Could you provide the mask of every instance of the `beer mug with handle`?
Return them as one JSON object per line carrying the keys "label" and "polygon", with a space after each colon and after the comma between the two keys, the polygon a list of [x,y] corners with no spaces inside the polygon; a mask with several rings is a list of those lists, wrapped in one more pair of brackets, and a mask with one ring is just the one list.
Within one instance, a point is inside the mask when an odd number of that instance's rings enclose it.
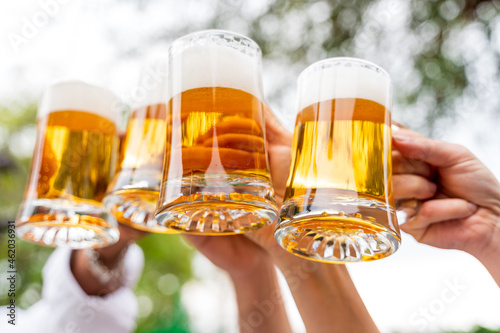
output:
{"label": "beer mug with handle", "polygon": [[174,41],[169,50],[168,84],[169,98],[167,105],[167,134],[164,170],[156,218],[160,225],[184,232],[215,235],[239,233],[256,229],[272,223],[277,217],[277,209],[269,169],[265,142],[261,69],[261,50],[255,42],[246,37],[227,31],[209,30],[191,34]]}
{"label": "beer mug with handle", "polygon": [[396,217],[392,192],[391,137],[390,111],[392,94],[390,75],[376,64],[353,58],[331,58],[313,64],[303,71],[298,78],[298,112],[294,134],[291,166],[285,195],[275,236],[279,244],[288,251],[299,256],[323,262],[353,262],[374,260],[388,256],[396,251],[400,244],[400,232]]}
{"label": "beer mug with handle", "polygon": [[117,241],[119,236],[115,221],[109,218],[101,202],[115,170],[118,142],[116,121],[118,113],[116,108],[118,104],[115,96],[107,90],[78,81],[69,81],[52,85],[44,93],[38,111],[37,135],[30,176],[25,194],[16,222],[18,235],[26,240],[46,246],[58,246],[63,245],[75,248],[96,247],[108,245]]}
{"label": "beer mug with handle", "polygon": [[147,66],[143,69],[136,89],[141,100],[132,101],[137,105],[131,115],[125,136],[122,143],[120,163],[120,170],[115,176],[104,199],[105,206],[118,222],[140,230],[161,233],[168,233],[175,232],[156,223],[154,216],[159,194],[165,150],[166,122],[166,62],[158,61]]}

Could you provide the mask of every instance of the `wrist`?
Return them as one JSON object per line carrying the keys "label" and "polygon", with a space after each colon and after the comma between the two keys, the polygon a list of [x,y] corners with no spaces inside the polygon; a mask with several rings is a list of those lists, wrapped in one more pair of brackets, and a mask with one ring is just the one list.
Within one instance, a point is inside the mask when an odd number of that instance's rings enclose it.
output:
{"label": "wrist", "polygon": [[490,214],[489,216],[484,213],[481,217],[484,222],[483,223],[488,226],[472,240],[468,242],[468,246],[461,249],[464,251],[469,253],[482,262],[487,261],[494,260],[498,262],[500,251],[500,215],[494,215]]}
{"label": "wrist", "polygon": [[303,258],[290,253],[285,250],[280,248],[281,250],[273,253],[272,257],[275,264],[285,277],[292,292],[304,283],[305,284],[320,285],[328,285],[335,281],[335,284],[341,289],[345,286],[350,286],[352,283],[350,276],[345,265],[341,264],[335,264],[319,262]]}
{"label": "wrist", "polygon": [[500,259],[500,223],[496,223],[494,227],[488,242],[485,246],[478,251],[467,251],[472,255],[483,264],[483,265],[489,272],[500,288],[500,265],[498,264]]}
{"label": "wrist", "polygon": [[312,266],[317,265],[318,263],[307,259],[301,258],[285,250],[280,246],[278,245],[269,250],[269,254],[273,262],[282,272],[295,267],[298,265],[301,266],[305,264]]}
{"label": "wrist", "polygon": [[480,256],[475,256],[483,265],[488,271],[499,287],[500,287],[500,265],[498,265],[500,258],[500,250],[496,249],[495,251],[492,251],[488,253],[484,253]]}
{"label": "wrist", "polygon": [[270,273],[274,273],[275,267],[273,262],[269,256],[266,256],[261,258],[253,265],[244,271],[240,270],[226,270],[234,284],[241,284],[256,285],[256,281],[266,278]]}
{"label": "wrist", "polygon": [[118,242],[109,246],[101,248],[93,249],[99,256],[99,260],[107,267],[111,269],[120,261],[124,253],[125,253],[132,242],[119,240]]}
{"label": "wrist", "polygon": [[500,237],[496,237],[491,239],[491,246],[489,246],[485,248],[478,252],[468,252],[471,254],[486,266],[493,265],[498,265],[500,258],[500,246],[496,245],[500,242]]}
{"label": "wrist", "polygon": [[[231,279],[234,287],[236,299],[238,306],[238,314],[240,330],[242,332],[248,330],[262,332],[292,332],[287,317],[277,277],[276,269],[270,257],[266,255],[266,260],[264,260],[247,274],[230,274]],[[263,315],[262,320],[257,323],[255,321],[255,314]]]}
{"label": "wrist", "polygon": [[90,295],[98,295],[103,296],[119,288],[123,283],[123,272],[124,258],[128,249],[128,243],[117,246],[116,244],[109,247],[98,249],[87,249],[73,250],[70,263],[70,267],[74,277],[84,292]]}

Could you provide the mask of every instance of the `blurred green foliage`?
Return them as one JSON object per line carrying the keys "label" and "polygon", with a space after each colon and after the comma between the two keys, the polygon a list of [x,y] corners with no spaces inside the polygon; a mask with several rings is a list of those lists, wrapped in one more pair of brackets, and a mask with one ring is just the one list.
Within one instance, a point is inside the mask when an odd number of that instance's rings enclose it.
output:
{"label": "blurred green foliage", "polygon": [[405,113],[406,125],[427,135],[433,135],[435,126],[440,119],[454,117],[457,113],[456,101],[466,93],[477,99],[485,89],[491,88],[491,83],[483,78],[476,78],[474,64],[484,55],[491,57],[496,65],[491,68],[491,73],[498,74],[500,67],[500,50],[494,30],[498,30],[500,7],[500,1],[470,0],[426,1],[422,0],[396,1],[284,0],[268,1],[262,8],[244,11],[246,1],[222,0],[211,20],[211,27],[224,29],[235,27],[255,40],[262,47],[266,67],[277,64],[287,71],[293,73],[292,77],[280,73],[281,77],[273,77],[276,86],[268,97],[272,105],[278,109],[286,103],[282,99],[290,97],[285,93],[300,71],[313,62],[332,56],[354,56],[373,61],[388,70],[393,79],[397,114]]}
{"label": "blurred green foliage", "polygon": [[[42,286],[42,269],[46,261],[53,249],[32,244],[21,240],[17,238],[15,250],[15,263],[18,274],[16,282],[16,303],[22,308],[27,308],[40,299]],[[1,273],[8,272],[7,251],[7,233],[0,233],[0,261]],[[0,304],[8,304],[9,300],[6,289],[8,287],[7,282],[2,280],[0,283]]]}
{"label": "blurred green foliage", "polygon": [[0,227],[5,225],[8,220],[13,220],[16,214],[23,195],[29,169],[29,165],[31,160],[33,137],[29,137],[29,134],[34,134],[34,130],[36,119],[36,104],[32,101],[4,101],[0,106]]}
{"label": "blurred green foliage", "polygon": [[[140,310],[140,316],[137,332],[189,332],[189,319],[180,299],[180,293],[182,285],[192,278],[191,261],[193,249],[180,235],[167,235],[151,234],[138,242],[145,254],[145,270],[136,289],[136,293],[139,297],[139,306],[142,299],[151,304],[151,313],[145,313]],[[157,331],[160,327],[162,331]]]}

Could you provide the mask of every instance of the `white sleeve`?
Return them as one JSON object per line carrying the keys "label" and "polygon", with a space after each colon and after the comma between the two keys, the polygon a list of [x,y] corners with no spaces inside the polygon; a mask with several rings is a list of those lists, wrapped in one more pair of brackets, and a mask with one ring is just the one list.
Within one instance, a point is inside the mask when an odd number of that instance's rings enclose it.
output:
{"label": "white sleeve", "polygon": [[97,296],[89,296],[83,291],[70,270],[71,249],[58,248],[50,256],[43,270],[43,283],[42,299],[24,312],[20,312],[16,322],[16,328],[11,332],[19,333],[29,332],[52,333],[56,332],[73,333],[115,333],[121,333],[132,332],[136,325],[136,320],[138,313],[138,306],[136,297],[131,289],[140,277],[144,263],[143,253],[139,246],[134,244],[129,247],[124,259],[124,286],[117,290],[103,297]]}

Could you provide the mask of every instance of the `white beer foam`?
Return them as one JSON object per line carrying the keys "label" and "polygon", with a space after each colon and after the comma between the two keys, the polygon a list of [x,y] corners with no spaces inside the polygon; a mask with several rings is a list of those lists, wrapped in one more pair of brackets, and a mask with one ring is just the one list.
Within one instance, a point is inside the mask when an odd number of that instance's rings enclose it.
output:
{"label": "white beer foam", "polygon": [[318,102],[325,101],[337,98],[360,98],[374,101],[390,109],[392,98],[392,93],[391,80],[389,74],[384,70],[378,66],[370,62],[364,60],[353,58],[329,58],[313,64],[307,68],[299,75],[298,82],[298,110],[299,112],[306,107]]}
{"label": "white beer foam", "polygon": [[[258,56],[254,54],[244,54],[246,46],[241,45],[240,49],[235,48],[235,44],[231,45],[225,44],[224,39],[220,38],[219,42],[212,40],[204,40],[203,43],[197,43],[197,39],[190,45],[182,45],[184,37],[179,42],[184,48],[180,51],[170,53],[170,64],[169,68],[171,77],[169,81],[173,84],[169,89],[169,98],[187,90],[204,87],[224,87],[242,90],[253,95],[261,100],[263,95],[262,90],[262,83],[260,67],[260,49]],[[173,48],[179,47],[174,41]]]}
{"label": "white beer foam", "polygon": [[106,89],[102,88],[79,81],[64,81],[50,86],[45,90],[38,108],[38,118],[42,117],[52,112],[69,110],[80,111],[84,111],[98,115],[106,118],[117,124],[119,115],[119,101],[115,95]]}

